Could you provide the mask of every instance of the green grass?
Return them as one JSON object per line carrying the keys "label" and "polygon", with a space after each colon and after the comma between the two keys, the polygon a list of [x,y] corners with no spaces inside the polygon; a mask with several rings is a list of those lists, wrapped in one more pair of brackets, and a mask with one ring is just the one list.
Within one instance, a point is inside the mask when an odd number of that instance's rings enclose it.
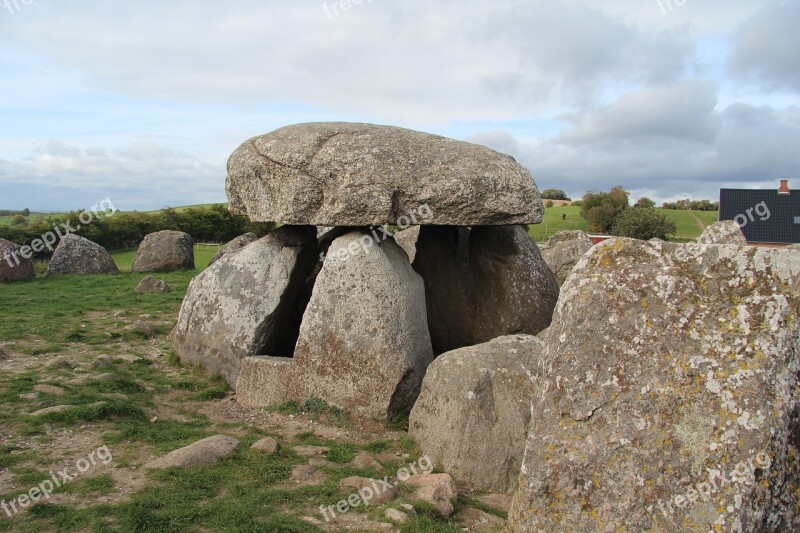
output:
{"label": "green grass", "polygon": [[[529,226],[529,233],[537,243],[546,242],[548,238],[559,231],[572,230],[579,230],[590,233],[587,221],[580,216],[581,207],[576,206],[546,207],[543,223]],[[716,222],[719,214],[715,211],[690,211],[666,210],[658,209],[677,224],[677,233],[672,240],[681,241],[698,239],[702,231],[693,215],[699,218],[707,226]]]}
{"label": "green grass", "polygon": [[[135,247],[134,249],[116,251],[111,254],[119,270],[123,272],[130,272],[137,250]],[[217,250],[212,248],[202,248],[194,250],[195,264],[196,269],[203,270],[207,267]]]}

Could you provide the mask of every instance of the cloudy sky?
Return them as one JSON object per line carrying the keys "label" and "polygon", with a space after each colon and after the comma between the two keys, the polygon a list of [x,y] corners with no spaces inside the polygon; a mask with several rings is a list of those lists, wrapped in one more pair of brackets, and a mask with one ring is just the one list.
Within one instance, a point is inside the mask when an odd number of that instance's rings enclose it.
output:
{"label": "cloudy sky", "polygon": [[480,143],[512,155],[531,170],[540,188],[559,187],[577,198],[588,190],[623,185],[636,197],[645,194],[661,201],[684,197],[717,198],[720,186],[773,188],[781,177],[800,188],[800,1],[739,0],[349,0],[190,0],[0,0],[0,207],[53,211],[88,207],[109,196],[119,209],[147,209],[224,200],[225,159],[247,138],[293,123],[330,120],[362,121],[398,125]]}

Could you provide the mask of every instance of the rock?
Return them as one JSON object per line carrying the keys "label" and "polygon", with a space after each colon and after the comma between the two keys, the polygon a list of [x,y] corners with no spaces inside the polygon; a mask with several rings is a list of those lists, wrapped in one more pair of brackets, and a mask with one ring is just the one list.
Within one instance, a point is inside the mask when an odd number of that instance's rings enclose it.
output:
{"label": "rock", "polygon": [[51,385],[43,384],[38,384],[33,387],[34,391],[46,394],[61,396],[65,394],[65,390],[61,387]]}
{"label": "rock", "polygon": [[291,479],[296,482],[299,483],[312,486],[322,484],[325,480],[326,476],[315,467],[307,465],[297,465],[292,470],[291,475]]}
{"label": "rock", "polygon": [[145,273],[154,272],[163,272],[183,270],[194,270],[195,266],[193,249],[194,241],[188,234],[177,231],[160,231],[146,236],[140,245],[132,265],[131,272]]}
{"label": "rock", "polygon": [[308,446],[305,445],[301,446],[296,446],[291,449],[296,454],[302,457],[320,457],[329,452],[330,448],[326,447],[314,446]]}
{"label": "rock", "polygon": [[464,228],[423,226],[418,240],[414,268],[425,280],[426,299],[428,319],[434,351],[438,354],[487,341],[500,336],[519,333],[534,335],[549,325],[558,295],[558,286],[552,272],[543,260],[535,243],[531,240],[522,226]]}
{"label": "rock", "polygon": [[59,413],[67,411],[76,407],[77,406],[71,405],[59,405],[41,409],[30,413],[29,412],[29,416],[40,416],[50,414]]}
{"label": "rock", "polygon": [[315,457],[313,457],[308,460],[308,465],[318,468],[324,468],[335,467],[338,465],[333,462],[328,460]]}
{"label": "rock", "polygon": [[477,145],[395,127],[349,123],[312,123],[289,126],[247,141],[229,158],[226,188],[232,213],[259,222],[273,221],[291,224],[312,224],[318,226],[349,226],[430,224],[467,226],[540,223],[543,215],[543,206],[539,192],[528,171],[512,158]]}
{"label": "rock", "polygon": [[592,248],[593,244],[591,240],[585,232],[576,230],[577,231],[560,231],[551,236],[546,243],[540,246],[542,257],[553,272],[559,285],[563,283],[577,262],[586,252]]}
{"label": "rock", "polygon": [[318,262],[314,227],[285,226],[235,253],[227,254],[192,280],[182,305],[177,324],[171,335],[176,353],[183,362],[201,365],[211,372],[221,374],[233,388],[237,385],[242,358],[259,355],[291,356],[300,327],[301,317],[307,301],[306,282],[312,270]]}
{"label": "rock", "polygon": [[119,379],[117,375],[113,373],[104,373],[93,377],[90,381],[105,383],[115,382]]}
{"label": "rock", "polygon": [[416,244],[419,237],[421,226],[414,226],[414,227],[398,232],[393,235],[396,243],[405,251],[409,258],[410,262],[414,262],[416,255]]}
{"label": "rock", "polygon": [[365,452],[360,452],[349,464],[349,466],[355,469],[364,470],[383,470],[383,466],[373,457],[369,454]]}
{"label": "rock", "polygon": [[46,364],[46,367],[50,369],[67,369],[72,368],[72,364],[63,356],[57,356]]}
{"label": "rock", "polygon": [[236,252],[258,240],[256,234],[250,232],[235,238],[219,249],[210,262],[209,266],[213,265],[218,260],[225,255]]}
{"label": "rock", "polygon": [[156,325],[150,322],[140,320],[135,322],[131,325],[126,327],[125,329],[132,332],[139,333],[149,338],[154,337],[157,333],[157,329]]}
{"label": "rock", "polygon": [[462,526],[462,531],[466,531],[471,533],[476,532],[501,531],[506,521],[497,516],[472,508],[467,508],[456,514],[453,518]]}
{"label": "rock", "polygon": [[739,226],[736,222],[729,220],[718,222],[706,228],[698,239],[698,243],[703,244],[723,244],[746,245],[747,241]]}
{"label": "rock", "polygon": [[215,464],[221,459],[228,457],[233,454],[240,442],[236,439],[228,436],[216,435],[196,442],[190,445],[173,451],[157,459],[146,464],[144,468],[153,469],[165,469],[177,467],[185,468],[189,467],[206,466]]}
{"label": "rock", "polygon": [[542,371],[536,379],[531,425],[519,483],[510,514],[510,531],[742,531],[791,531],[800,529],[800,512],[796,506],[800,474],[800,438],[798,380],[800,369],[800,257],[791,251],[724,245],[682,245],[649,243],[628,239],[613,239],[594,247],[578,264],[566,282],[542,354]]}
{"label": "rock", "polygon": [[53,255],[48,265],[47,276],[56,275],[81,274],[87,275],[100,274],[118,274],[119,271],[113,259],[107,250],[101,246],[87,239],[74,234],[68,234],[62,238]]}
{"label": "rock", "polygon": [[37,401],[39,398],[40,394],[36,392],[31,393],[21,394],[18,397],[21,399],[28,401]]}
{"label": "rock", "polygon": [[503,511],[507,513],[510,510],[512,501],[510,494],[501,494],[491,493],[476,497],[477,500],[484,505]]}
{"label": "rock", "polygon": [[269,357],[250,357],[244,360],[237,387],[237,400],[247,406],[270,406],[292,400],[300,402],[309,397],[319,398],[336,407],[353,411],[362,416],[387,419],[412,406],[417,397],[426,368],[433,359],[425,310],[423,281],[413,270],[401,248],[391,239],[375,243],[366,233],[352,232],[333,241],[314,287],[312,297],[304,315],[293,359]]}
{"label": "rock", "polygon": [[516,487],[526,440],[534,385],[529,376],[538,372],[539,360],[543,343],[534,336],[519,335],[502,337],[480,345],[460,349],[440,355],[428,369],[419,398],[411,412],[409,423],[409,434],[433,463],[439,465],[450,474],[479,488],[499,492],[508,492]]}
{"label": "rock", "polygon": [[[35,278],[34,265],[32,257],[32,253],[29,248],[24,249],[18,245],[10,241],[0,238],[0,283],[4,283],[29,280]],[[22,255],[23,251],[29,256],[27,258]]]}
{"label": "rock", "polygon": [[150,275],[144,277],[134,290],[135,294],[162,293],[167,293],[171,292],[170,286],[163,280],[157,279]]}
{"label": "rock", "polygon": [[271,454],[277,453],[278,449],[278,444],[276,440],[270,437],[265,437],[252,445],[250,449],[257,451],[262,451]]}
{"label": "rock", "polygon": [[787,246],[786,249],[794,251],[800,251],[800,244],[794,244]]}
{"label": "rock", "polygon": [[128,364],[133,364],[144,360],[143,358],[132,354],[121,354],[113,357],[113,361],[120,360]]}
{"label": "rock", "polygon": [[384,513],[385,518],[395,523],[404,524],[410,519],[409,515],[397,509],[389,508]]}
{"label": "rock", "polygon": [[339,482],[339,488],[343,490],[350,490],[361,495],[365,505],[382,505],[391,501],[397,497],[398,491],[397,487],[386,479],[382,480],[354,476],[343,479]]}
{"label": "rock", "polygon": [[102,355],[98,356],[96,360],[90,365],[92,369],[108,369],[113,367],[114,358],[106,353]]}
{"label": "rock", "polygon": [[412,499],[420,500],[429,504],[438,510],[444,518],[448,518],[453,512],[454,508],[452,502],[457,496],[457,490],[454,482],[452,478],[449,474],[420,474],[409,478],[404,482],[415,490]]}

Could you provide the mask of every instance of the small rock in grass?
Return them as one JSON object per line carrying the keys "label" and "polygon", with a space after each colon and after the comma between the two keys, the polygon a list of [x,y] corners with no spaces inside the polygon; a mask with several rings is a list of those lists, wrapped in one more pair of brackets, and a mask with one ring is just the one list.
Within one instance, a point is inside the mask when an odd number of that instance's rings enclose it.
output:
{"label": "small rock in grass", "polygon": [[216,435],[196,442],[188,446],[173,451],[145,465],[149,469],[164,469],[176,467],[182,468],[213,465],[221,459],[232,455],[239,444],[239,440],[223,435]]}
{"label": "small rock in grass", "polygon": [[39,393],[35,392],[32,393],[22,394],[19,395],[19,398],[24,400],[31,401],[35,401],[39,399]]}
{"label": "small rock in grass", "polygon": [[392,522],[402,524],[406,523],[409,519],[409,515],[399,510],[392,508],[390,508],[385,510],[384,516]]}
{"label": "small rock in grass", "polygon": [[48,414],[59,413],[70,410],[76,406],[72,405],[60,405],[58,406],[54,406],[42,409],[29,413],[29,416],[39,416]]}
{"label": "small rock in grass", "polygon": [[72,367],[72,365],[65,357],[61,356],[57,356],[46,364],[47,368],[52,369],[67,369]]}
{"label": "small rock in grass", "polygon": [[463,531],[473,532],[492,531],[496,531],[505,524],[505,521],[497,516],[472,508],[467,508],[460,512],[454,517],[460,525],[464,528]]}
{"label": "small rock in grass", "polygon": [[333,467],[338,466],[333,462],[325,459],[314,457],[308,460],[308,465],[319,468],[324,467]]}
{"label": "small rock in grass", "polygon": [[362,495],[364,501],[366,505],[374,504],[381,505],[393,500],[397,497],[398,490],[394,483],[389,482],[387,486],[383,480],[372,479],[354,476],[340,480],[339,485],[340,489],[349,489]]}
{"label": "small rock in grass", "polygon": [[326,453],[330,452],[330,448],[326,447],[314,446],[307,446],[297,446],[291,449],[294,453],[302,457],[310,457],[321,456]]}
{"label": "small rock in grass", "polygon": [[65,390],[61,387],[44,384],[38,384],[33,387],[34,391],[46,394],[50,394],[60,396],[65,394]]}
{"label": "small rock in grass", "polygon": [[292,469],[291,476],[292,479],[297,482],[306,482],[314,479],[319,471],[315,467],[307,465],[297,465]]}
{"label": "small rock in grass", "polygon": [[104,369],[112,367],[113,363],[113,357],[107,354],[103,354],[96,359],[91,365],[91,368],[96,369]]}
{"label": "small rock in grass", "polygon": [[415,508],[410,504],[405,503],[400,505],[401,508],[408,514],[415,516],[417,515]]}
{"label": "small rock in grass", "polygon": [[453,512],[452,500],[457,496],[457,492],[455,484],[452,478],[449,474],[420,474],[407,479],[406,484],[415,488],[414,499],[418,499],[430,504],[434,507],[445,517],[449,517]]}
{"label": "small rock in grass", "polygon": [[144,277],[134,290],[135,294],[162,293],[168,293],[172,291],[170,287],[164,280],[158,279],[150,275]]}
{"label": "small rock in grass", "polygon": [[140,357],[132,354],[124,354],[122,355],[118,355],[114,358],[116,359],[124,361],[126,363],[132,364],[143,360],[144,359]]}
{"label": "small rock in grass", "polygon": [[148,337],[154,337],[157,331],[156,326],[152,323],[141,320],[135,322],[131,325],[125,328],[126,330],[134,332],[140,333]]}
{"label": "small rock in grass", "polygon": [[118,377],[115,373],[104,373],[99,375],[98,375],[91,379],[92,381],[101,382],[113,382],[117,381]]}
{"label": "small rock in grass", "polygon": [[251,447],[251,450],[260,451],[266,452],[272,454],[276,453],[278,449],[278,444],[276,440],[270,437],[266,437],[254,443]]}
{"label": "small rock in grass", "polygon": [[384,470],[381,464],[369,454],[365,452],[361,452],[348,464],[353,468],[364,470]]}

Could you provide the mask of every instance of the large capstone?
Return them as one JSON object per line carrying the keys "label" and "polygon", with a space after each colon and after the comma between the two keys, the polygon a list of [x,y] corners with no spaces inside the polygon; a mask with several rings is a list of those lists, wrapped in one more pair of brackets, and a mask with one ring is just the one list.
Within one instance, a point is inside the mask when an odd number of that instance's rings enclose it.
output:
{"label": "large capstone", "polygon": [[48,265],[47,275],[74,274],[117,274],[119,271],[113,259],[107,250],[100,245],[78,235],[70,234],[62,238]]}
{"label": "large capstone", "polygon": [[229,159],[226,189],[232,213],[249,216],[251,220],[327,226],[361,226],[391,224],[405,226],[413,224],[462,225],[502,225],[540,223],[543,215],[543,206],[539,192],[529,172],[511,157],[478,145],[396,127],[351,123],[309,123],[285,127],[245,142]]}
{"label": "large capstone", "polygon": [[175,271],[180,270],[191,270],[195,269],[193,245],[194,241],[191,236],[183,232],[166,230],[147,235],[139,247],[130,271],[143,273]]}
{"label": "large capstone", "polygon": [[185,298],[172,336],[177,356],[183,361],[200,365],[212,372],[221,374],[232,386],[236,385],[242,359],[249,356],[269,354],[291,356],[298,336],[301,317],[308,298],[303,296],[307,279],[317,260],[315,228],[309,226],[301,227],[285,226],[234,253],[226,254],[192,281]]}
{"label": "large capstone", "polygon": [[418,240],[414,268],[425,280],[427,311],[433,346],[436,354],[481,343],[503,335],[518,334],[536,335],[550,324],[558,296],[558,286],[552,272],[543,259],[536,245],[530,238],[522,226],[476,227],[471,230],[461,227],[422,226]]}
{"label": "large capstone", "polygon": [[276,357],[249,357],[244,360],[237,387],[237,400],[245,405],[256,406],[276,405],[289,400],[301,401],[313,397],[364,416],[385,419],[411,408],[418,395],[424,374],[433,357],[426,316],[423,280],[413,271],[406,254],[392,239],[376,239],[368,232],[356,231],[337,238],[331,245],[313,289],[313,294],[305,312],[293,359]]}
{"label": "large capstone", "polygon": [[800,439],[800,257],[792,251],[748,248],[734,245],[678,245],[615,238],[597,246],[581,259],[563,287],[555,317],[546,337],[541,372],[536,378],[531,424],[519,484],[510,515],[509,530],[516,532],[541,531],[799,531],[800,523],[798,507]]}
{"label": "large capstone", "polygon": [[25,250],[27,257],[23,256],[23,248],[12,242],[4,239],[0,239],[0,283],[30,280],[35,277],[34,264],[30,250]]}
{"label": "large capstone", "polygon": [[516,335],[497,338],[485,344],[460,349],[440,355],[428,369],[419,398],[410,415],[409,432],[427,457],[457,479],[468,482],[482,489],[497,492],[509,492],[516,487],[526,440],[533,392],[532,376],[539,372],[539,358],[543,342],[533,336]]}

